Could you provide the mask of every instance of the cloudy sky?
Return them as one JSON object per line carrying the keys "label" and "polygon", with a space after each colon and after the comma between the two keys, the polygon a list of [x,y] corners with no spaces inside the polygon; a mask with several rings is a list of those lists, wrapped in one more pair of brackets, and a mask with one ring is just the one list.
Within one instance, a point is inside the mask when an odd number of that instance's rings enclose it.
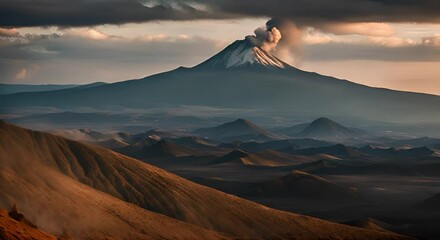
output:
{"label": "cloudy sky", "polygon": [[182,0],[178,1],[142,0],[0,0],[0,83],[86,83],[100,81],[110,82],[138,78],[183,66],[190,67],[208,58],[235,40],[252,34],[256,28],[267,25],[276,26],[281,32],[282,37],[273,53],[287,62],[302,69],[346,79],[368,85],[402,90],[440,94],[440,0],[241,0]]}

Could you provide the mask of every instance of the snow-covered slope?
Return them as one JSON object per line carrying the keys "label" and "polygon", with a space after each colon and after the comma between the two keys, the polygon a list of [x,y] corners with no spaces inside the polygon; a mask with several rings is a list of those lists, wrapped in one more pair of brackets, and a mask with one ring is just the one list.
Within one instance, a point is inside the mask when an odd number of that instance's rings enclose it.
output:
{"label": "snow-covered slope", "polygon": [[246,38],[242,40],[238,40],[234,42],[228,46],[223,50],[214,56],[202,63],[196,66],[195,68],[224,68],[228,69],[233,68],[239,68],[253,66],[262,66],[268,68],[282,69],[288,67],[289,65],[271,54],[256,46],[248,39]]}
{"label": "snow-covered slope", "polygon": [[[434,127],[440,120],[440,96],[396,91],[378,88],[373,88],[311,72],[302,71],[279,60],[268,53],[254,48],[255,44],[246,39],[235,42],[205,62],[193,68],[180,68],[141,79],[121,82],[84,89],[68,89],[44,92],[21,93],[0,95],[0,107],[10,108],[36,106],[53,107],[65,110],[75,109],[81,107],[101,108],[111,106],[119,106],[134,109],[162,109],[166,107],[199,106],[221,109],[238,118],[236,110],[249,109],[255,117],[271,118],[278,117],[290,119],[294,116],[309,118],[325,115],[347,120],[358,119],[366,123],[381,121],[410,125],[427,124],[427,118],[436,133],[440,132]],[[413,133],[421,134],[419,129]],[[435,134],[431,131],[425,134]]]}

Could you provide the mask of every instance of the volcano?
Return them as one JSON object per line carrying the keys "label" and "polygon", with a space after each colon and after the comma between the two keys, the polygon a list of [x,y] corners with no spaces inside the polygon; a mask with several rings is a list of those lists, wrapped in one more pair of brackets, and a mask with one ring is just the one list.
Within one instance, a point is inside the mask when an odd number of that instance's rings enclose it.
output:
{"label": "volcano", "polygon": [[356,137],[361,135],[361,133],[343,126],[327,118],[320,118],[315,120],[307,126],[304,130],[297,134],[298,136],[308,138],[328,139],[332,139],[337,138],[337,139],[346,138]]}
{"label": "volcano", "polygon": [[247,120],[243,119],[237,119],[236,121],[230,122],[214,127],[197,129],[194,133],[198,134],[204,137],[208,138],[224,140],[243,140],[247,141],[252,140],[273,140],[281,137],[264,129]]}
{"label": "volcano", "polygon": [[234,112],[251,111],[254,116],[267,118],[280,117],[290,118],[297,116],[312,118],[320,116],[338,116],[338,119],[358,119],[402,123],[421,123],[429,119],[433,122],[440,122],[440,96],[375,88],[294,68],[245,38],[244,40],[236,41],[214,56],[192,68],[180,67],[174,70],[138,79],[86,88],[76,88],[42,92],[34,92],[0,95],[0,107],[13,107],[36,106],[55,107],[66,110],[79,107],[100,108],[108,106],[126,107],[134,109],[162,109],[185,106],[200,106],[218,109],[231,109],[235,117],[240,117]]}
{"label": "volcano", "polygon": [[243,40],[238,40],[234,42],[223,50],[217,54],[200,64],[195,67],[197,69],[233,69],[251,67],[259,67],[271,69],[279,69],[290,68],[291,66],[269,53],[259,47],[255,46],[247,37]]}

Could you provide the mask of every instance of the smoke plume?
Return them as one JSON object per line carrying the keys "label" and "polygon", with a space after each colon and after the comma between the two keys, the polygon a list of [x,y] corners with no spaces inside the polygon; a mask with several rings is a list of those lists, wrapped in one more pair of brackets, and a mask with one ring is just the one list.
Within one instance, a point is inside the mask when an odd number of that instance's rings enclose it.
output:
{"label": "smoke plume", "polygon": [[281,19],[271,18],[266,24],[266,26],[257,28],[254,32],[255,35],[245,37],[251,41],[253,45],[259,47],[268,52],[271,52],[282,60],[294,65],[299,65],[301,61],[302,57],[302,49],[301,51],[303,29],[295,24],[291,21],[286,19]]}
{"label": "smoke plume", "polygon": [[298,26],[290,20],[273,18],[266,23],[266,27],[269,29],[276,28],[281,32],[283,37],[277,45],[277,47],[273,53],[282,60],[294,65],[299,65],[302,59],[302,42],[303,28]]}
{"label": "smoke plume", "polygon": [[251,41],[253,45],[259,47],[268,52],[270,52],[276,49],[278,43],[282,37],[280,32],[276,27],[272,27],[268,28],[266,25],[266,27],[262,27],[258,28],[254,31],[255,36],[247,36],[246,38]]}

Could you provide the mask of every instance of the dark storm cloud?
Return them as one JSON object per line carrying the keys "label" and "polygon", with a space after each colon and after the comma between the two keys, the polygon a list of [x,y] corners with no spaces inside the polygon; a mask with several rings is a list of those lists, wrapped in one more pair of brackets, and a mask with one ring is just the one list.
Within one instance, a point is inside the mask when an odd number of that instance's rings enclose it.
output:
{"label": "dark storm cloud", "polygon": [[315,25],[324,22],[440,22],[440,1],[436,0],[269,0],[185,0],[154,1],[142,0],[37,0],[1,0],[0,5],[0,26],[8,27],[19,26],[83,26],[103,24],[120,24],[134,22],[142,22],[160,20],[220,19],[225,18],[263,17],[288,18],[301,25]]}
{"label": "dark storm cloud", "polygon": [[124,0],[2,0],[0,3],[0,26],[7,27],[36,26],[89,26],[103,24],[120,24],[136,22],[143,22],[159,20],[182,20],[212,18],[225,18],[226,14],[219,15],[206,11],[198,9],[192,6],[193,1],[165,1],[161,2],[155,1],[148,5],[148,1]]}
{"label": "dark storm cloud", "polygon": [[299,24],[309,25],[324,22],[440,22],[440,1],[436,0],[272,0],[268,1],[262,0],[246,1],[224,0],[211,0],[212,4],[218,9],[225,12],[242,15],[257,16],[265,16],[290,19]]}

